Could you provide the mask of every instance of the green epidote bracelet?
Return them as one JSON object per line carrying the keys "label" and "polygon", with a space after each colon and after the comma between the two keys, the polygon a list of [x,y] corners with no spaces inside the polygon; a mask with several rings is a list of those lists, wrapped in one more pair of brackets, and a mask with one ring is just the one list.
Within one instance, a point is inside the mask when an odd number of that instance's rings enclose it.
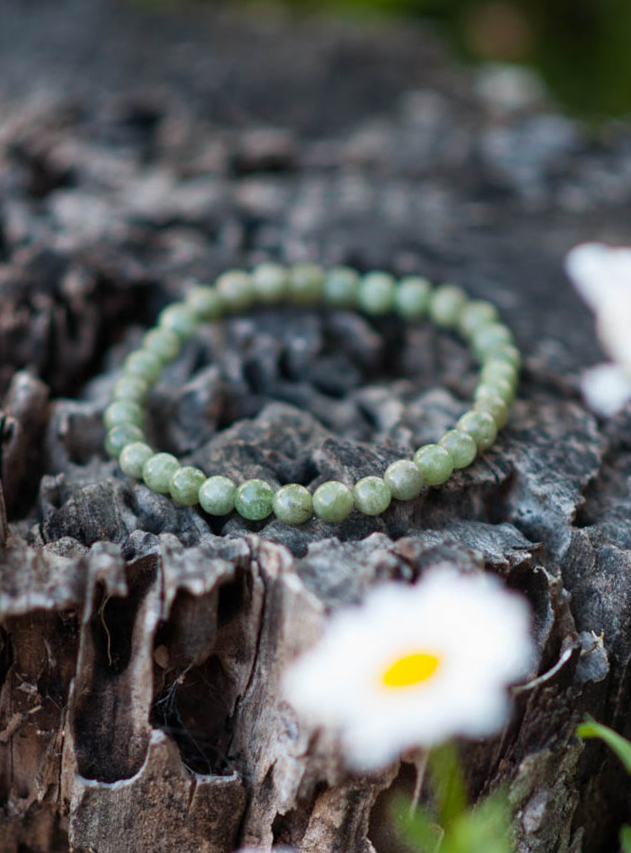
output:
{"label": "green epidote bracelet", "polygon": [[[118,459],[123,472],[183,505],[199,505],[210,515],[223,517],[234,510],[247,520],[263,520],[273,514],[286,524],[303,524],[314,515],[326,522],[341,522],[355,509],[366,515],[380,515],[392,502],[414,500],[425,487],[442,485],[454,471],[470,465],[479,453],[490,447],[507,420],[517,387],[521,360],[510,329],[501,323],[497,310],[490,302],[469,299],[461,288],[447,284],[433,287],[422,277],[410,276],[397,281],[389,273],[374,271],[362,276],[348,267],[337,267],[327,271],[307,262],[290,268],[266,262],[249,273],[235,270],[222,274],[212,286],[198,285],[190,289],[184,301],[171,304],[160,313],[156,327],[145,334],[141,348],[127,357],[122,375],[114,387],[113,398],[104,414],[107,454]],[[144,407],[149,390],[159,379],[165,366],[179,356],[182,345],[194,335],[200,322],[215,322],[258,305],[269,306],[284,301],[307,307],[322,302],[332,308],[357,310],[372,317],[393,313],[412,323],[427,316],[439,328],[458,333],[470,346],[481,366],[474,404],[436,443],[422,446],[411,459],[395,460],[381,475],[367,476],[350,486],[338,481],[325,481],[312,493],[302,485],[290,483],[276,490],[260,478],[237,483],[216,471],[209,476],[197,468],[182,465],[174,455],[154,451],[144,440]]]}

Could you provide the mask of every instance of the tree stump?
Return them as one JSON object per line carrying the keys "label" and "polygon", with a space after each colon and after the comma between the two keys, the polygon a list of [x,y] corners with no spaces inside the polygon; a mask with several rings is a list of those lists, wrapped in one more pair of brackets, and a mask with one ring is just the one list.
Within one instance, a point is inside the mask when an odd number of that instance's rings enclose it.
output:
{"label": "tree stump", "polygon": [[[579,370],[597,359],[590,317],[561,274],[562,253],[583,238],[628,242],[629,131],[618,126],[593,132],[558,114],[543,96],[508,97],[448,60],[435,34],[418,26],[380,28],[242,17],[202,6],[153,9],[101,0],[3,0],[0,36],[1,115],[0,326],[1,472],[6,513],[0,514],[0,849],[5,853],[228,853],[241,845],[290,845],[305,853],[401,853],[386,816],[393,792],[411,790],[414,767],[404,762],[382,774],[358,777],[345,772],[332,741],[303,732],[277,689],[283,666],[317,639],[328,614],[384,581],[410,582],[438,561],[497,573],[531,601],[540,666],[517,692],[513,720],[497,739],[462,746],[472,798],[503,782],[510,785],[520,853],[603,853],[614,850],[617,827],[629,814],[626,778],[603,748],[578,742],[573,731],[586,712],[628,734],[630,728],[631,450],[629,413],[600,423],[581,405]],[[188,281],[270,258],[289,263],[304,258],[454,281],[499,305],[525,353],[524,379],[510,423],[493,450],[444,485],[375,519],[353,515],[339,526],[314,520],[301,527],[210,518],[130,482],[103,453],[102,411],[122,363],[160,307],[183,292]],[[348,312],[287,308],[259,311],[202,330],[154,391],[150,411],[152,440],[202,468],[279,483],[358,479],[434,438],[465,410],[476,378],[463,344],[422,324],[406,329],[395,319],[372,321]]]}

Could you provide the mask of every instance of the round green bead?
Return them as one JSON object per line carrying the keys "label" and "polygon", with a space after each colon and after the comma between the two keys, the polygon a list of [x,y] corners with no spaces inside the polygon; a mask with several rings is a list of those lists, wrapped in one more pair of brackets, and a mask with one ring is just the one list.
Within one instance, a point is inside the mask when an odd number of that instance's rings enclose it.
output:
{"label": "round green bead", "polygon": [[126,445],[121,452],[119,459],[119,463],[122,470],[125,474],[136,479],[142,479],[142,471],[145,463],[154,453],[153,449],[145,443],[137,441]]}
{"label": "round green bead", "polygon": [[104,413],[103,419],[106,429],[110,429],[117,425],[129,423],[142,428],[144,419],[144,412],[138,404],[130,401],[115,401],[108,406]]}
{"label": "round green bead", "polygon": [[192,309],[185,302],[177,302],[170,305],[163,309],[158,318],[158,325],[162,328],[174,333],[182,342],[188,340],[194,336],[197,330],[198,324],[198,320]]}
{"label": "round green bead", "polygon": [[494,322],[498,320],[498,312],[496,307],[492,303],[482,300],[470,300],[464,307],[460,315],[458,323],[458,328],[463,337],[469,338],[482,326]]}
{"label": "round green bead", "polygon": [[436,288],[431,295],[428,310],[429,316],[433,323],[442,328],[451,329],[457,326],[460,316],[467,302],[467,297],[463,290],[455,285],[443,284]]}
{"label": "round green bead", "polygon": [[143,347],[148,350],[155,353],[164,364],[171,362],[178,356],[181,347],[180,338],[172,331],[166,328],[154,328],[145,334],[143,341]]}
{"label": "round green bead", "polygon": [[481,411],[490,414],[495,420],[498,430],[502,429],[508,421],[509,413],[509,408],[503,399],[491,396],[489,397],[482,397],[475,402],[473,408],[476,411]]}
{"label": "round green bead", "polygon": [[197,504],[199,500],[199,491],[206,479],[205,473],[199,469],[189,466],[182,466],[175,471],[170,479],[169,490],[172,498],[177,502],[187,506],[191,506]]}
{"label": "round green bead", "polygon": [[487,356],[496,349],[513,343],[513,338],[512,333],[509,328],[500,323],[492,322],[479,327],[472,336],[471,343],[473,351],[478,358],[485,361]]}
{"label": "round green bead", "polygon": [[419,469],[412,460],[397,460],[387,467],[384,476],[384,480],[390,490],[392,497],[402,501],[414,499],[420,494],[423,486],[423,479]]}
{"label": "round green bead", "polygon": [[207,479],[202,485],[199,490],[198,496],[199,502],[206,513],[215,516],[221,516],[226,515],[233,511],[236,490],[236,486],[232,480],[227,477],[220,475],[216,475]]}
{"label": "round green bead", "polygon": [[289,276],[289,296],[292,301],[297,304],[311,304],[317,302],[323,294],[324,286],[324,273],[321,267],[315,264],[309,263],[303,263],[295,265],[291,268]]}
{"label": "round green bead", "polygon": [[224,308],[224,302],[222,297],[217,288],[209,285],[197,285],[189,290],[186,296],[186,303],[193,313],[199,322],[208,322],[221,318]]}
{"label": "round green bead", "polygon": [[288,524],[296,525],[304,523],[311,517],[313,509],[312,496],[306,488],[299,484],[289,484],[280,488],[274,495],[272,506],[274,512],[278,519]]}
{"label": "round green bead", "polygon": [[428,310],[431,292],[431,284],[426,279],[416,276],[402,278],[396,289],[395,298],[395,307],[400,316],[410,321],[418,320],[425,316]]}
{"label": "round green bead", "polygon": [[454,470],[464,468],[471,464],[477,455],[477,446],[475,440],[468,433],[455,429],[445,433],[438,442],[440,446],[447,450],[452,457]]}
{"label": "round green bead", "polygon": [[480,373],[480,378],[483,383],[492,382],[498,379],[502,379],[511,382],[515,387],[518,380],[518,371],[513,365],[506,361],[496,360],[492,359],[485,362],[484,366]]}
{"label": "round green bead", "polygon": [[340,522],[347,518],[354,506],[353,494],[347,486],[338,481],[327,481],[319,486],[313,494],[313,510],[317,516],[326,522]]}
{"label": "round green bead", "polygon": [[138,376],[128,375],[124,375],[115,383],[113,398],[119,400],[140,403],[146,398],[149,390],[149,384]]}
{"label": "round green bead", "polygon": [[373,271],[364,276],[361,281],[358,296],[358,302],[360,309],[369,315],[374,316],[388,314],[393,308],[395,303],[396,285],[394,277],[387,273],[378,271]]}
{"label": "round green bead", "polygon": [[458,429],[467,433],[473,438],[479,450],[484,450],[490,447],[493,443],[497,434],[497,425],[492,415],[487,412],[476,410],[471,410],[461,417],[457,424]]}
{"label": "round green bead", "polygon": [[118,458],[126,445],[135,442],[139,442],[144,440],[144,435],[141,429],[136,425],[129,423],[125,423],[116,426],[109,430],[106,437],[105,448],[108,455]]}
{"label": "round green bead", "polygon": [[268,483],[260,479],[249,479],[239,485],[236,491],[234,504],[237,511],[242,517],[248,520],[263,520],[271,514],[274,495],[274,491]]}
{"label": "round green bead", "polygon": [[160,378],[163,368],[163,364],[159,357],[155,353],[143,348],[131,353],[124,362],[125,372],[130,375],[141,378],[150,385],[154,383]]}
{"label": "round green bead", "polygon": [[449,478],[453,471],[453,460],[451,454],[443,447],[437,444],[429,444],[418,449],[414,455],[414,462],[419,469],[424,481],[428,485],[433,486],[442,484]]}
{"label": "round green bead", "polygon": [[492,381],[484,382],[477,387],[475,393],[475,400],[485,397],[493,396],[498,397],[504,401],[508,406],[513,402],[515,395],[515,388],[514,384],[504,379],[497,379]]}
{"label": "round green bead", "polygon": [[142,477],[146,485],[153,491],[162,494],[169,494],[171,479],[176,470],[180,467],[180,463],[176,457],[167,453],[157,453],[148,459],[143,466],[142,473]]}
{"label": "round green bead", "polygon": [[273,304],[282,300],[287,296],[289,287],[289,274],[286,268],[276,263],[262,263],[255,268],[252,273],[252,281],[257,300],[264,304]]}
{"label": "round green bead", "polygon": [[357,304],[359,289],[359,276],[357,272],[350,268],[342,266],[338,266],[331,269],[326,276],[324,286],[324,297],[327,303],[336,308],[354,308]]}
{"label": "round green bead", "polygon": [[484,359],[486,365],[486,361],[501,361],[510,363],[518,372],[521,366],[521,355],[518,349],[513,345],[503,344],[491,350]]}
{"label": "round green bead", "polygon": [[247,309],[254,303],[256,295],[251,277],[246,272],[235,270],[223,273],[217,280],[215,284],[227,311],[235,313]]}
{"label": "round green bead", "polygon": [[376,476],[368,476],[359,480],[354,486],[353,493],[355,507],[364,514],[371,516],[375,516],[384,512],[390,504],[392,496],[389,488],[384,480]]}

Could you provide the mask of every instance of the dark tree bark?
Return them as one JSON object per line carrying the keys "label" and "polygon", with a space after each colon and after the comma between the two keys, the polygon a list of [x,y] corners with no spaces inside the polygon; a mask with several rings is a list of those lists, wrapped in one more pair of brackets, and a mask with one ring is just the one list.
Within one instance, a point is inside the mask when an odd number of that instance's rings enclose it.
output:
{"label": "dark tree bark", "polygon": [[[410,581],[444,558],[468,569],[496,571],[532,602],[540,660],[538,674],[517,692],[514,720],[494,741],[463,746],[472,797],[507,782],[515,810],[520,853],[612,853],[619,824],[628,817],[628,782],[603,749],[576,741],[574,727],[586,712],[628,734],[631,642],[631,448],[628,413],[604,425],[584,409],[578,393],[579,369],[597,359],[591,319],[561,274],[561,255],[582,238],[628,241],[631,133],[617,125],[596,134],[553,111],[543,100],[507,104],[480,94],[471,77],[445,59],[434,34],[419,28],[363,30],[312,22],[237,20],[202,7],[174,7],[160,12],[101,0],[0,2],[0,180],[0,369],[3,495],[10,521],[0,512],[0,849],[5,853],[92,851],[100,853],[228,853],[240,844],[291,844],[306,853],[400,851],[385,818],[392,793],[413,783],[409,763],[372,777],[348,776],[328,740],[309,741],[276,689],[283,666],[317,637],[328,614],[385,579]],[[492,450],[445,485],[373,519],[354,515],[337,527],[314,520],[301,527],[212,519],[133,484],[103,455],[102,411],[123,359],[161,306],[184,291],[187,280],[270,257],[288,262],[304,257],[452,280],[499,305],[525,353],[525,376],[510,424]],[[435,437],[465,410],[475,382],[474,367],[461,343],[426,326],[405,329],[393,319],[372,322],[350,313],[285,308],[258,312],[204,329],[158,386],[151,402],[150,427],[155,444],[209,470],[314,486],[327,478],[357,479]]]}

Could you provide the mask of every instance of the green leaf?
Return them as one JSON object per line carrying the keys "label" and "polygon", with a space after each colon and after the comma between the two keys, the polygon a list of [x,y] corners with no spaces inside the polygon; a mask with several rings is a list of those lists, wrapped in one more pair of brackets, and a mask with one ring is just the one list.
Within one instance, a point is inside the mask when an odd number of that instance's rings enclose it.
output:
{"label": "green leaf", "polygon": [[620,842],[623,853],[631,853],[631,826],[626,825],[621,828],[620,834]]}
{"label": "green leaf", "polygon": [[577,727],[577,734],[581,739],[596,738],[601,740],[605,743],[612,749],[623,764],[627,772],[631,775],[631,743],[616,732],[609,728],[596,722],[589,717],[586,717],[586,722]]}
{"label": "green leaf", "polygon": [[459,817],[446,835],[444,844],[441,848],[441,853],[512,853],[514,847],[511,837],[511,812],[505,792],[497,792],[484,800],[474,809],[466,812]]}
{"label": "green leaf", "polygon": [[443,834],[442,830],[436,823],[430,812],[423,807],[419,807],[414,811],[410,813],[410,802],[402,798],[397,798],[393,803],[392,814],[396,827],[403,840],[408,842],[413,848],[421,853],[437,853]]}
{"label": "green leaf", "polygon": [[464,779],[458,754],[454,745],[449,743],[432,750],[429,755],[429,771],[433,790],[437,801],[439,823],[447,831],[452,823],[466,810],[467,800]]}

